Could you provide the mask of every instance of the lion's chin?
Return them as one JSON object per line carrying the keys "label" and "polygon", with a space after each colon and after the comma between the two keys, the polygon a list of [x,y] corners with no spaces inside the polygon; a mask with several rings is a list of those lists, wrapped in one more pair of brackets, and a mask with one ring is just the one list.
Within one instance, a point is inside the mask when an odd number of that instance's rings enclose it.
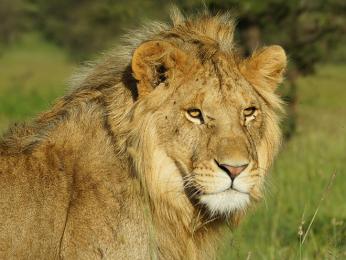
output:
{"label": "lion's chin", "polygon": [[229,189],[218,193],[204,194],[199,197],[199,200],[201,204],[205,205],[212,215],[228,215],[233,212],[239,211],[243,211],[247,208],[250,203],[250,198],[249,194],[237,191],[232,189]]}

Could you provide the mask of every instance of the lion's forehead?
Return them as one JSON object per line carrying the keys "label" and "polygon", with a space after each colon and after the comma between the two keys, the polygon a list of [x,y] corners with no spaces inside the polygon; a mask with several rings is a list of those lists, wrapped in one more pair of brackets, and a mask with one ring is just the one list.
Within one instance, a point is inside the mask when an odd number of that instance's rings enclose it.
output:
{"label": "lion's forehead", "polygon": [[240,106],[246,106],[254,103],[258,103],[258,95],[237,69],[231,66],[232,65],[222,64],[216,68],[220,64],[207,65],[202,66],[194,76],[187,82],[182,95],[183,99],[188,98],[188,103],[199,105],[209,109],[216,109],[214,108],[227,109],[236,108]]}

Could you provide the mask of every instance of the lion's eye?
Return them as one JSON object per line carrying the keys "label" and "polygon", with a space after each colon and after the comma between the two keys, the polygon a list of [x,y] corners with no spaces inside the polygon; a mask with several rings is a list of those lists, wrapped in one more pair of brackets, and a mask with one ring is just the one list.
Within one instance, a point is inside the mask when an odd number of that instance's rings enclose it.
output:
{"label": "lion's eye", "polygon": [[193,122],[194,123],[198,124],[202,124],[204,123],[204,119],[201,110],[196,108],[191,108],[186,111],[186,115],[187,119]]}
{"label": "lion's eye", "polygon": [[244,124],[246,125],[251,121],[256,119],[257,112],[257,108],[253,106],[251,107],[249,107],[243,110],[244,120]]}
{"label": "lion's eye", "polygon": [[194,118],[198,118],[202,116],[200,115],[202,115],[200,110],[198,109],[189,109],[188,112],[190,116]]}
{"label": "lion's eye", "polygon": [[245,109],[244,109],[243,113],[245,117],[249,117],[251,116],[255,114],[253,113],[255,113],[257,109],[254,107],[250,107]]}

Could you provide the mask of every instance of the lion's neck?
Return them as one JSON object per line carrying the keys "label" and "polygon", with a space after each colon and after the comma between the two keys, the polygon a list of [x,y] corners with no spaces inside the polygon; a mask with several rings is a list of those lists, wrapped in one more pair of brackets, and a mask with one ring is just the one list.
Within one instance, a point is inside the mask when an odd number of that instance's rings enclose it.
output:
{"label": "lion's neck", "polygon": [[[155,252],[160,259],[214,259],[218,240],[221,235],[221,225],[218,223],[206,223],[204,224],[199,220],[197,215],[194,216],[195,220],[193,218],[185,216],[186,212],[183,212],[178,209],[170,207],[168,204],[164,204],[158,205],[158,203],[153,202],[155,208],[157,205],[160,209],[152,208],[152,221],[154,229],[154,240],[151,241],[154,245],[157,251]],[[184,222],[191,222],[187,226]]]}
{"label": "lion's neck", "polygon": [[184,188],[183,179],[175,163],[163,150],[155,149],[151,154],[151,159],[147,155],[145,160],[146,164],[141,167],[141,172],[140,176],[145,176],[142,180],[146,189],[147,199],[147,204],[150,210],[149,222],[152,226],[150,237],[154,238],[151,241],[157,250],[156,254],[162,259],[213,259],[215,247],[215,243],[220,232],[220,224],[216,221],[209,222],[203,218],[202,213],[194,207],[186,195]]}

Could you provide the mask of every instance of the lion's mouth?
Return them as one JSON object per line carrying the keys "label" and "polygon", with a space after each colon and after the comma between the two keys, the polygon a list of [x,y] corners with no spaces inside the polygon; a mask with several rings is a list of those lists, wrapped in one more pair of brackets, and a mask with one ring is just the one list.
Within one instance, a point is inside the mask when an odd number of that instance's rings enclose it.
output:
{"label": "lion's mouth", "polygon": [[244,194],[249,195],[251,194],[248,192],[242,191],[237,189],[233,187],[230,187],[221,191],[213,192],[207,192],[200,194],[203,195],[214,195],[223,193],[228,192],[232,192]]}
{"label": "lion's mouth", "polygon": [[227,189],[230,190],[240,193],[250,195],[249,192],[241,191],[237,189],[230,187],[232,188]]}
{"label": "lion's mouth", "polygon": [[241,191],[231,188],[230,188],[221,192],[215,193],[208,193],[204,194],[199,197],[199,202],[207,207],[212,214],[228,214],[234,211],[242,210],[246,209],[250,202],[250,194],[246,192]]}

